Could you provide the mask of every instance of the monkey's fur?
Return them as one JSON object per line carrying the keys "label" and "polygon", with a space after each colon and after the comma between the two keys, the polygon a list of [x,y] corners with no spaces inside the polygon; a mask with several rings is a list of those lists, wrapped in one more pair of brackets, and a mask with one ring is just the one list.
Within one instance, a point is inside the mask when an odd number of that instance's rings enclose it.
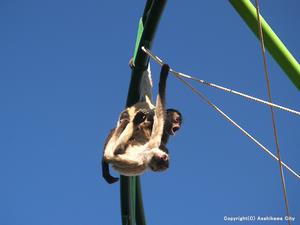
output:
{"label": "monkey's fur", "polygon": [[159,90],[155,108],[152,104],[149,98],[145,95],[145,101],[137,103],[121,113],[117,127],[112,129],[105,142],[104,151],[104,155],[102,161],[102,170],[104,179],[109,183],[115,183],[118,179],[110,175],[108,163],[112,164],[113,168],[123,175],[132,176],[142,174],[145,170],[149,169],[153,171],[162,171],[168,168],[169,164],[168,150],[166,147],[169,135],[174,135],[181,125],[182,119],[181,113],[179,111],[172,109],[165,110],[165,102],[166,82],[169,70],[169,65],[163,65],[161,72],[159,84]]}

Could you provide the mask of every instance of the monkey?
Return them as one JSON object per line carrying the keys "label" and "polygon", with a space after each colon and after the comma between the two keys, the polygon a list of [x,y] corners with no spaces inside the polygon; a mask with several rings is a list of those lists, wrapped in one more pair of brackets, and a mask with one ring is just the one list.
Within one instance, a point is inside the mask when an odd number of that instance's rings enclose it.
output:
{"label": "monkey", "polygon": [[[137,103],[133,106],[128,108],[121,113],[120,116],[118,120],[117,127],[121,124],[123,120],[127,120],[129,122],[129,113],[130,111],[132,115],[135,111],[129,109],[131,108],[140,108],[144,107],[148,108],[151,106],[152,110],[154,107],[151,102],[152,94],[152,89],[153,85],[152,81],[150,67],[150,63],[147,69],[147,70],[143,72],[140,84],[140,99],[138,103]],[[105,163],[104,157],[102,157],[102,175],[105,180],[110,184],[117,182],[119,179],[112,176],[111,177],[109,169],[109,165],[106,161]],[[115,128],[110,131],[108,136],[105,141],[104,145],[104,149],[106,148],[107,144],[115,130]],[[128,64],[131,69],[134,69],[134,62],[133,58],[131,58]],[[152,131],[153,120],[153,116],[152,118],[151,131]]]}
{"label": "monkey", "polygon": [[165,122],[164,131],[162,138],[162,142],[165,146],[167,143],[170,135],[174,136],[173,135],[181,128],[183,118],[181,113],[177,110],[172,108],[170,108],[166,110],[166,118]]}
{"label": "monkey", "polygon": [[163,132],[165,117],[165,98],[166,82],[169,70],[169,65],[163,65],[162,67],[159,84],[159,92],[157,96],[155,111],[154,115],[152,132],[146,132],[151,129],[147,128],[147,109],[134,108],[134,110],[138,110],[133,119],[128,120],[123,118],[118,126],[113,132],[105,147],[104,154],[104,161],[112,164],[113,168],[124,175],[131,176],[142,174],[145,170],[149,168],[154,171],[160,171],[168,168],[168,154],[167,154],[159,148],[161,144],[161,140]]}
{"label": "monkey", "polygon": [[[182,117],[180,112],[176,110],[172,109],[168,109],[166,112],[166,119],[163,131],[163,137],[162,135],[160,150],[164,151],[167,153],[169,152],[165,146],[168,140],[169,135],[174,135],[176,131],[180,128],[182,121]],[[119,121],[119,123],[123,120],[128,120],[130,116],[129,115],[136,111],[139,108],[147,111],[148,109],[147,118],[148,122],[145,124],[147,124],[147,128],[146,130],[150,128],[152,125],[153,121],[152,116],[153,118],[153,110],[154,106],[146,102],[142,103],[138,103],[132,107],[126,110],[121,113]],[[103,176],[108,183],[113,183],[117,181],[119,179],[112,177],[109,173],[109,167],[105,160],[102,160],[102,168]],[[105,146],[107,145],[107,142],[110,138],[111,134],[110,134],[106,141]],[[153,168],[149,168],[155,171],[158,169]],[[151,81],[150,79],[150,83],[151,85]],[[112,133],[114,130],[113,128]],[[143,78],[146,79],[148,78]],[[119,154],[121,153],[120,151]]]}
{"label": "monkey", "polygon": [[[142,94],[142,98],[144,101],[138,103],[133,106],[126,109],[120,115],[116,129],[112,129],[104,144],[104,149],[106,149],[108,142],[115,133],[120,136],[132,119],[131,129],[133,129],[132,137],[128,139],[128,142],[123,142],[122,145],[117,147],[114,152],[114,156],[124,154],[129,144],[134,145],[141,144],[145,145],[149,139],[154,121],[155,111],[155,107],[151,102],[151,92],[149,96],[149,90],[151,90],[152,82],[150,74],[149,73],[143,76],[145,77],[141,80],[148,86],[148,91],[141,90]],[[163,110],[160,110],[164,115],[160,117],[165,119],[163,128],[163,132],[161,138],[159,147],[156,151],[152,151],[149,157],[146,161],[149,165],[150,170],[155,171],[161,171],[168,168],[168,150],[166,146],[170,135],[174,135],[180,128],[182,123],[182,115],[178,110],[172,109],[164,110],[165,90],[160,90],[160,95],[163,100]],[[145,165],[140,167],[132,162],[133,163],[131,167],[127,165],[122,167],[119,163],[112,163],[114,169],[126,175],[137,175],[140,173],[145,171]],[[113,183],[119,180],[118,179],[110,175],[108,161],[103,158],[102,161],[102,173],[105,180],[109,183]],[[141,155],[145,155],[145,149],[139,152],[137,151],[128,158],[140,157]],[[169,72],[169,67],[165,65],[165,71]],[[167,154],[162,154],[163,151]],[[165,88],[160,85],[160,87]]]}
{"label": "monkey", "polygon": [[[182,116],[180,112],[178,110],[174,109],[167,109],[166,112],[166,119],[165,121],[163,135],[162,134],[160,149],[166,153],[168,154],[169,153],[167,148],[165,147],[168,141],[170,135],[175,135],[176,132],[180,129],[182,122]],[[120,179],[110,175],[108,163],[104,161],[104,157],[102,160],[102,174],[105,180],[110,184],[117,182]],[[154,111],[150,111],[147,116],[147,120],[144,125],[148,133],[152,131]],[[121,113],[119,121],[120,125],[124,123],[121,121],[128,121],[129,123],[129,115],[127,111],[126,110]],[[112,129],[105,142],[104,146],[106,146],[108,141],[112,135],[114,131],[114,129]],[[123,127],[121,130],[124,129]],[[142,140],[137,140],[140,141]]]}

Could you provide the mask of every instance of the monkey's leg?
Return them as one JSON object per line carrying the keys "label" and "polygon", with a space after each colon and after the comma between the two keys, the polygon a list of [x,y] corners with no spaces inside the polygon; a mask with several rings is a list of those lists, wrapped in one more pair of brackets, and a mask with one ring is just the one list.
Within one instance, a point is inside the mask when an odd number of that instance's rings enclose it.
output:
{"label": "monkey's leg", "polygon": [[118,181],[118,178],[116,178],[110,175],[109,165],[108,163],[112,158],[112,150],[117,139],[124,130],[128,123],[128,120],[122,120],[122,121],[116,129],[112,129],[106,139],[104,147],[104,151],[101,164],[102,164],[102,175],[105,180],[110,184],[114,183]]}
{"label": "monkey's leg", "polygon": [[126,120],[122,120],[122,121],[118,127],[116,129],[112,130],[111,134],[109,134],[108,138],[107,138],[104,150],[104,160],[107,162],[109,162],[114,156],[115,147],[118,145],[118,141],[126,130],[129,122]]}

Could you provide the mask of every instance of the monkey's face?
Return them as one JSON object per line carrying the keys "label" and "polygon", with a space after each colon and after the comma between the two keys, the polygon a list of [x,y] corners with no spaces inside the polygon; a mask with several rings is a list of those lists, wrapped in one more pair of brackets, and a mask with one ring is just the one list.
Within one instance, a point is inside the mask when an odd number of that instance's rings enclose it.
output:
{"label": "monkey's face", "polygon": [[167,112],[165,126],[165,131],[166,131],[168,135],[175,135],[176,132],[181,128],[182,120],[182,116],[180,112],[174,109],[168,109]]}
{"label": "monkey's face", "polygon": [[150,161],[149,166],[151,170],[156,172],[163,171],[167,169],[168,169],[169,165],[169,158],[168,154],[167,154],[159,149],[157,149],[152,157]]}

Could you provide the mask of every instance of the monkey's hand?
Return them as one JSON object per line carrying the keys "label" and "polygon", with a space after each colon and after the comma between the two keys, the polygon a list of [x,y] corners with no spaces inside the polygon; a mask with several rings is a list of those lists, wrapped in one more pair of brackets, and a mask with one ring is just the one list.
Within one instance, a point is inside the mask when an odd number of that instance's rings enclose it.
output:
{"label": "monkey's hand", "polygon": [[125,110],[121,112],[119,120],[120,124],[124,121],[130,122],[129,121],[129,114],[127,110]]}
{"label": "monkey's hand", "polygon": [[128,64],[130,65],[128,66],[132,69],[134,69],[134,67],[135,67],[133,58],[131,58]]}
{"label": "monkey's hand", "polygon": [[133,124],[136,126],[140,124],[145,121],[146,117],[146,112],[143,112],[143,110],[141,110],[137,112],[133,120]]}

